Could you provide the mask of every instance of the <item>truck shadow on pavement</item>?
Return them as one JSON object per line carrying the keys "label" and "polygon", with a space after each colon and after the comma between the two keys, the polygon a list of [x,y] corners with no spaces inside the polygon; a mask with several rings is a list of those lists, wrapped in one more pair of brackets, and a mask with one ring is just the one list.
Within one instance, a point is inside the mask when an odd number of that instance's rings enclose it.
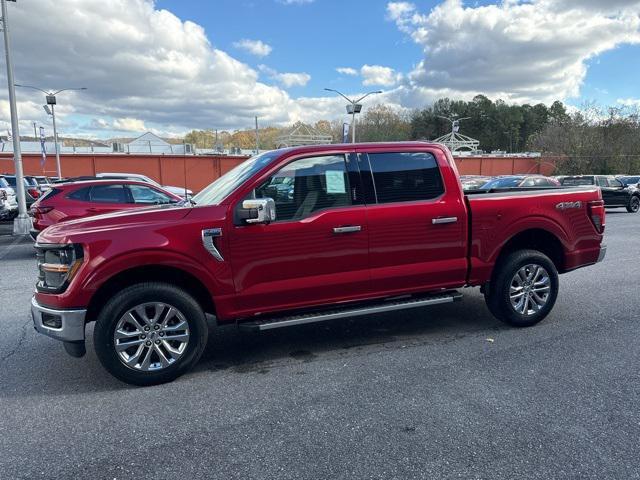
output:
{"label": "truck shadow on pavement", "polygon": [[[313,362],[337,359],[344,360],[413,347],[446,344],[471,336],[490,336],[494,333],[508,328],[490,315],[480,294],[472,293],[456,304],[410,310],[280,329],[259,333],[240,332],[233,326],[215,328],[211,330],[207,347],[201,359],[192,372],[174,381],[215,381],[215,376],[222,373],[226,375],[264,374],[277,369],[304,366],[295,373],[304,375],[304,368],[313,368]],[[59,343],[36,334],[29,321],[24,324],[22,342],[25,346],[14,355],[0,362],[0,376],[4,384],[0,392],[0,398],[37,396],[78,395],[93,392],[140,388],[124,384],[109,375],[98,362],[92,345],[93,325],[87,327],[87,356],[78,359],[67,356]],[[25,375],[23,355],[29,357],[29,374]],[[206,380],[197,377],[208,376]]]}
{"label": "truck shadow on pavement", "polygon": [[230,370],[236,373],[264,373],[280,367],[320,360],[344,359],[393,350],[433,344],[445,344],[473,335],[485,335],[490,332],[509,328],[492,317],[485,306],[481,294],[471,294],[455,304],[399,311],[349,319],[336,320],[257,333],[241,332],[233,327],[222,327],[211,331],[208,346],[194,372]]}

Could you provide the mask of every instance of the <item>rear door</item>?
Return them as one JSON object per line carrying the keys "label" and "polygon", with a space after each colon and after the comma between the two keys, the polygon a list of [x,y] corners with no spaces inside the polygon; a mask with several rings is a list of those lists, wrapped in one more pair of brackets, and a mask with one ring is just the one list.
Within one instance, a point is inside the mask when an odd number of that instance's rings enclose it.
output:
{"label": "rear door", "polygon": [[459,287],[465,283],[467,267],[466,250],[466,209],[455,172],[451,169],[442,151],[425,149],[420,151],[378,151],[370,149],[359,153],[359,164],[366,188],[367,178],[371,189],[367,209],[367,222],[369,230],[371,276],[373,292],[386,295],[414,291],[426,291],[440,288]]}
{"label": "rear door", "polygon": [[292,159],[256,187],[247,198],[271,198],[275,199],[277,220],[269,224],[248,224],[236,219],[229,235],[230,256],[233,270],[238,312],[242,315],[273,310],[280,310],[352,300],[369,294],[368,248],[368,233],[365,210],[361,196],[357,194],[359,179],[355,162],[348,154],[327,153],[309,155]]}

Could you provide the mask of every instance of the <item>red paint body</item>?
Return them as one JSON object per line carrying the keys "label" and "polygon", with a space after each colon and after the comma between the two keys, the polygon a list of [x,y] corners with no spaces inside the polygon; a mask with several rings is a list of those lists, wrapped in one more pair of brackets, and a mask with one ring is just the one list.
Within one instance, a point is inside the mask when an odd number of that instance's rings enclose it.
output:
{"label": "red paint body", "polygon": [[[37,240],[41,243],[78,243],[83,245],[85,260],[65,293],[56,295],[35,293],[40,304],[57,308],[86,308],[100,287],[115,275],[151,265],[170,267],[188,273],[208,291],[214,303],[218,321],[222,323],[266,313],[402,294],[481,285],[490,280],[495,263],[504,245],[518,233],[540,229],[556,237],[562,248],[560,272],[595,263],[599,255],[603,235],[597,231],[589,216],[588,202],[602,200],[598,188],[541,190],[464,196],[455,164],[449,152],[439,145],[408,141],[404,143],[315,146],[283,150],[279,157],[251,178],[218,205],[197,207],[179,207],[120,213],[57,225],[42,232]],[[335,153],[352,154],[359,152],[429,152],[435,156],[446,190],[440,197],[426,201],[351,206],[318,211],[303,220],[239,226],[233,224],[233,210],[246,195],[286,164],[297,158]],[[216,238],[216,245],[225,261],[218,261],[202,246],[202,229],[222,228],[223,236]],[[333,227],[362,224],[362,231],[346,235],[333,235]],[[458,217],[457,223],[433,225],[434,217]],[[560,202],[580,202],[579,207],[563,209],[556,208]]]}
{"label": "red paint body", "polygon": [[30,213],[33,218],[33,226],[35,230],[41,231],[50,226],[60,222],[89,217],[124,210],[128,210],[149,207],[149,204],[100,202],[88,200],[76,200],[68,196],[81,189],[97,185],[137,185],[148,188],[166,195],[176,202],[182,202],[181,198],[165,190],[143,182],[124,180],[100,180],[96,181],[86,181],[64,184],[57,184],[53,186],[55,195],[47,195],[38,199],[30,208]]}

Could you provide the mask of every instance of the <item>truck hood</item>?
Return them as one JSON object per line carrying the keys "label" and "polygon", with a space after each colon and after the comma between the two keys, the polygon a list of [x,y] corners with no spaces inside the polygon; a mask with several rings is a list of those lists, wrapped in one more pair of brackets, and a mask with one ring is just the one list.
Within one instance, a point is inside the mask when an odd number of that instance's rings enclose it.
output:
{"label": "truck hood", "polygon": [[184,207],[169,205],[164,205],[132,210],[127,210],[59,223],[51,226],[42,231],[38,236],[38,243],[66,243],[79,241],[79,237],[97,234],[108,235],[115,230],[130,229],[142,229],[160,225],[164,225],[181,220],[191,212],[192,207]]}

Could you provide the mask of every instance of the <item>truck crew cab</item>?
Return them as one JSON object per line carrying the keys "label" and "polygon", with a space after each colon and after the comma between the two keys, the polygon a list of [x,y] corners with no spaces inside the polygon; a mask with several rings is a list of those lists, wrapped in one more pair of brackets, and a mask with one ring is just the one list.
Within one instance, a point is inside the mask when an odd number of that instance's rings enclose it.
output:
{"label": "truck crew cab", "polygon": [[214,315],[218,324],[236,324],[243,329],[262,330],[345,317],[458,301],[461,287],[481,286],[491,313],[505,322],[520,327],[533,325],[549,315],[558,294],[558,274],[596,263],[604,258],[603,234],[606,216],[598,187],[523,189],[464,195],[454,161],[445,146],[419,142],[296,147],[264,153],[247,160],[196,195],[191,206],[168,206],[109,214],[52,226],[41,232],[36,245],[39,275],[31,309],[36,330],[64,342],[66,352],[79,357],[85,353],[85,324],[95,321],[94,346],[102,365],[117,378],[133,384],[148,385],[170,381],[189,370],[197,362],[207,343],[207,314]]}

